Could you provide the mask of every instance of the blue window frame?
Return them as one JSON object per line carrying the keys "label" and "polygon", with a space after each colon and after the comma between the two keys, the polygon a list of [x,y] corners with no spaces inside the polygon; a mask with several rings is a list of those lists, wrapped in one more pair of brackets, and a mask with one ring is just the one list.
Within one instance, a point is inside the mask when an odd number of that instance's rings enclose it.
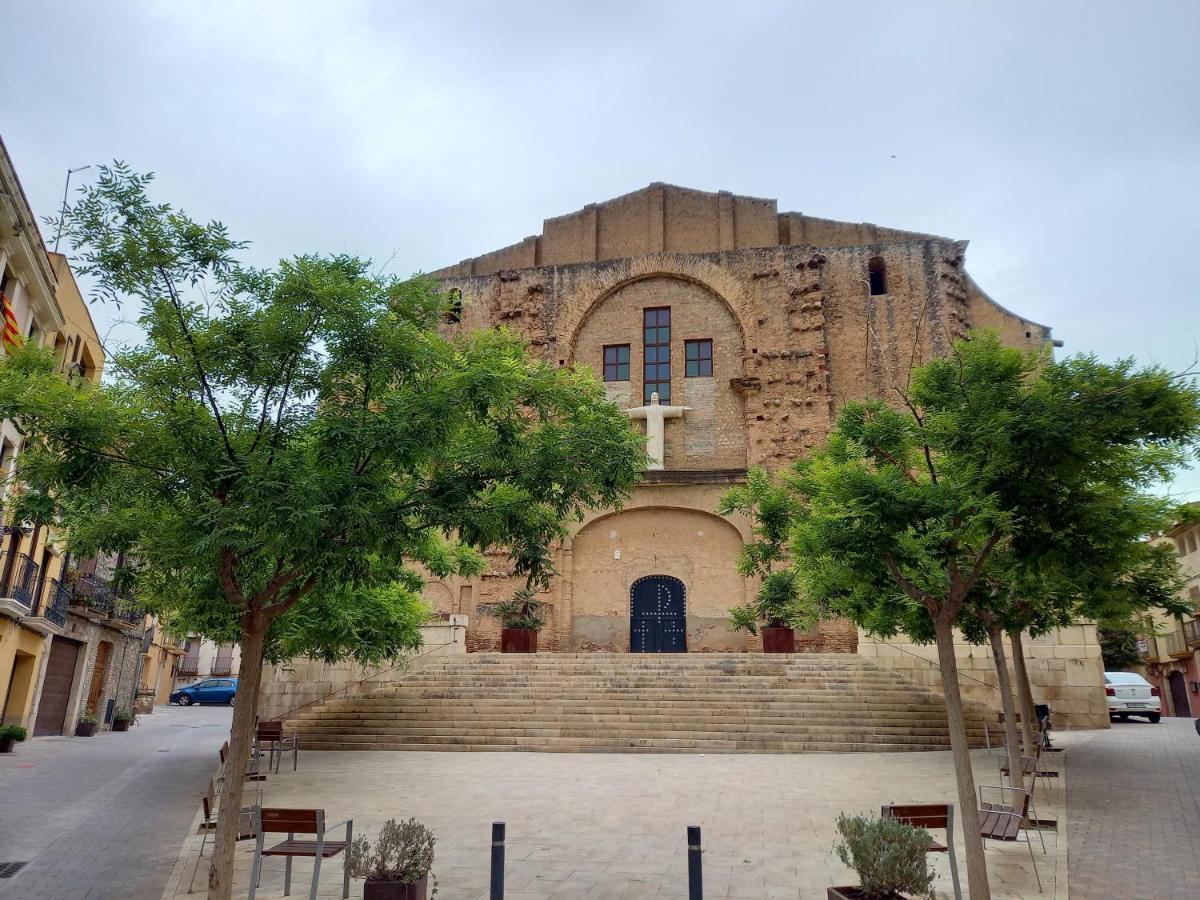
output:
{"label": "blue window frame", "polygon": [[630,376],[630,344],[608,345],[603,347],[603,373],[604,381],[628,381]]}
{"label": "blue window frame", "polygon": [[653,393],[658,393],[660,403],[669,403],[671,399],[671,351],[670,344],[671,336],[670,307],[644,309],[644,318],[643,402],[649,403]]}

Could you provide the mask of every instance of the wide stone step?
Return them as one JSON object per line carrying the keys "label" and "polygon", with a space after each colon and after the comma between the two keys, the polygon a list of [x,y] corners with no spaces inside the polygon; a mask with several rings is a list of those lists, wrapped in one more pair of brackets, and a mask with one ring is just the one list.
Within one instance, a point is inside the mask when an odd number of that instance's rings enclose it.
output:
{"label": "wide stone step", "polygon": [[[777,753],[947,749],[945,702],[938,692],[849,654],[690,654],[650,656],[623,654],[470,654],[462,657],[426,659],[398,682],[366,694],[335,699],[303,711],[292,724],[306,749],[491,750],[566,752],[750,752]],[[973,744],[983,743],[983,716],[972,707],[967,708],[968,735]]]}
{"label": "wide stone step", "polygon": [[348,735],[397,734],[421,735],[428,734],[553,735],[581,737],[644,736],[674,737],[678,736],[719,737],[730,735],[774,735],[886,737],[902,741],[914,735],[929,738],[945,737],[945,730],[932,727],[791,725],[783,727],[748,724],[722,724],[681,722],[660,724],[626,723],[614,727],[556,726],[551,723],[498,723],[484,725],[465,723],[406,723],[402,725],[359,725],[348,728],[324,728],[307,725],[298,730],[301,736],[340,733]]}
{"label": "wide stone step", "polygon": [[490,740],[473,738],[462,742],[450,739],[440,739],[428,741],[399,741],[395,740],[361,743],[334,740],[306,745],[307,749],[318,750],[463,751],[494,752],[500,750],[537,752],[702,753],[797,753],[904,752],[946,750],[947,744],[856,743],[841,741],[714,741],[686,742],[634,740],[592,740],[582,741],[571,739],[535,738],[514,742],[504,739]]}

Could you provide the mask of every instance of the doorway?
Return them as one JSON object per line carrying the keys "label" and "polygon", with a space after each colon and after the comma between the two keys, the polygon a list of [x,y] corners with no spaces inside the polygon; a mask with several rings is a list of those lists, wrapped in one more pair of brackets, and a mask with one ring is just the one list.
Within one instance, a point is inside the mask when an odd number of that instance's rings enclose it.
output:
{"label": "doorway", "polygon": [[630,651],[638,653],[686,653],[686,590],[683,582],[676,578],[663,575],[652,575],[636,580],[631,587],[631,610]]}
{"label": "doorway", "polygon": [[80,647],[79,643],[56,635],[51,642],[33,736],[59,735],[64,733],[66,714],[71,698]]}
{"label": "doorway", "polygon": [[1191,713],[1185,677],[1181,671],[1171,671],[1168,676],[1168,682],[1175,716],[1191,717]]}

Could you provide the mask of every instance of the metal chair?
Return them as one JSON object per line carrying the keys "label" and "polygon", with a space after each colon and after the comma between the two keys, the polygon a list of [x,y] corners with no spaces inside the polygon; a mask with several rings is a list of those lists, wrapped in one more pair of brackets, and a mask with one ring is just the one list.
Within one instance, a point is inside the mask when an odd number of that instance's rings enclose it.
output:
{"label": "metal chair", "polygon": [[[200,827],[203,833],[202,842],[189,884],[188,893],[193,893],[194,881],[210,834],[216,828],[218,816],[216,794],[213,780],[209,778],[206,793],[201,797],[203,819]],[[245,840],[254,838],[254,812],[256,807],[242,807],[239,813],[239,824],[237,840]],[[259,806],[261,804],[261,789],[258,793]]]}
{"label": "metal chair", "polygon": [[[1029,821],[1036,821],[1036,809],[1032,805],[1032,792],[1009,786],[994,786],[980,785],[979,789],[980,805],[978,813],[980,834],[983,839],[1017,843],[1019,834],[1023,831],[1040,893],[1042,887],[1029,832]],[[995,790],[1001,792],[1001,803],[986,803],[983,799],[983,790]],[[1045,846],[1041,831],[1035,824],[1044,852]],[[1005,792],[1012,799],[1007,803],[1003,802]],[[1016,802],[1017,794],[1021,797],[1019,810]],[[1031,808],[1034,816],[1030,819]]]}
{"label": "metal chair", "polygon": [[283,754],[290,750],[293,756],[293,771],[298,770],[299,737],[295,735],[288,737],[284,735],[284,722],[261,722],[256,725],[256,743],[260,753],[265,748],[268,754],[268,771],[274,766],[274,771],[278,773]]}
{"label": "metal chair", "polygon": [[[351,845],[353,838],[353,819],[348,819],[326,827],[324,809],[257,808],[255,812],[255,831],[257,836],[248,899],[254,900],[261,875],[262,859],[267,856],[285,856],[285,871],[284,896],[290,895],[293,857],[308,857],[315,860],[310,890],[310,900],[316,900],[322,861],[343,852]],[[265,833],[287,833],[288,839],[272,847],[263,849]],[[327,833],[345,827],[345,841],[327,841]],[[349,898],[350,872],[344,866],[343,898]],[[315,835],[316,840],[295,840],[295,833]]]}

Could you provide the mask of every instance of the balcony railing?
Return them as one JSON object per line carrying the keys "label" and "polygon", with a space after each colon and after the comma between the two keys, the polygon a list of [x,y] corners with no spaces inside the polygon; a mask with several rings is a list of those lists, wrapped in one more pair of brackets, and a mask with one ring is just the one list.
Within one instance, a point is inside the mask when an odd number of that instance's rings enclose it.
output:
{"label": "balcony railing", "polygon": [[35,605],[35,595],[39,578],[40,567],[28,554],[3,551],[0,555],[0,578],[10,567],[8,585],[0,585],[3,595],[16,600],[23,605],[32,609]]}
{"label": "balcony railing", "polygon": [[212,675],[228,675],[232,674],[232,656],[227,657],[218,655],[215,660],[212,666]]}
{"label": "balcony railing", "polygon": [[145,616],[145,612],[132,598],[122,597],[115,593],[107,581],[97,576],[77,574],[75,578],[69,582],[70,605],[86,610],[104,617],[135,625],[141,622]]}
{"label": "balcony railing", "polygon": [[50,579],[43,588],[37,610],[33,614],[44,618],[60,628],[65,627],[70,598],[70,592],[62,585],[58,579]]}
{"label": "balcony railing", "polygon": [[1160,649],[1160,653],[1170,656],[1178,654],[1186,654],[1188,651],[1181,631],[1177,630],[1158,638]]}
{"label": "balcony railing", "polygon": [[178,660],[176,671],[177,675],[188,676],[198,675],[199,661],[198,657],[185,657]]}
{"label": "balcony railing", "polygon": [[1200,619],[1195,619],[1183,622],[1183,634],[1184,640],[1188,648],[1192,648],[1200,644]]}

